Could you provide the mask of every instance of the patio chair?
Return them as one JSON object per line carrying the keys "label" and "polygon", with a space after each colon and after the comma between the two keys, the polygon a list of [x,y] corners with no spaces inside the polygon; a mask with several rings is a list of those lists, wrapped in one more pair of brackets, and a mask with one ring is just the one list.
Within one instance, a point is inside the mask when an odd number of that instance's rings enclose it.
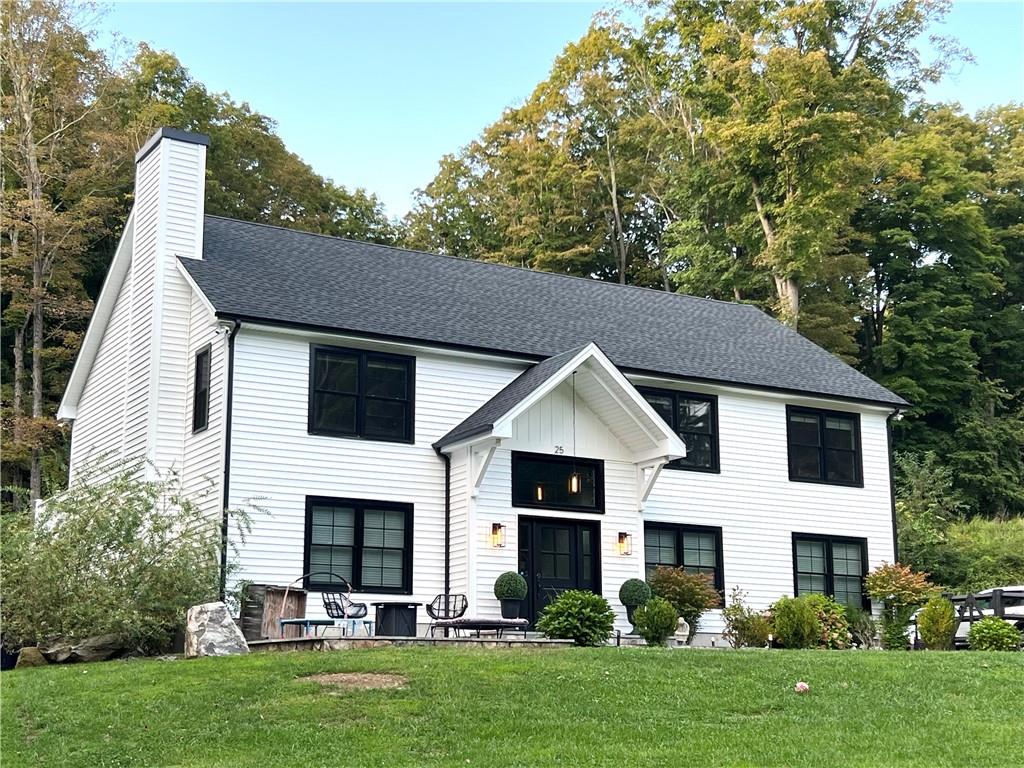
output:
{"label": "patio chair", "polygon": [[468,602],[466,596],[462,594],[438,594],[431,603],[426,606],[426,611],[431,620],[429,632],[432,637],[438,621],[448,621],[460,618],[464,615],[468,607]]}
{"label": "patio chair", "polygon": [[[351,600],[352,586],[345,578],[332,572],[322,571],[313,571],[299,577],[286,587],[285,598],[282,604],[282,615],[287,598],[288,589],[311,576],[330,576],[331,582],[340,589],[321,592],[324,609],[333,624],[348,624],[350,634],[354,635],[356,622],[361,619],[368,635],[372,634],[373,622],[364,618],[368,615],[368,605],[364,603],[356,603]],[[283,637],[284,624],[295,623],[305,624],[307,635],[311,624],[318,625],[324,622],[317,620],[294,619],[288,620],[281,617],[279,621]]]}

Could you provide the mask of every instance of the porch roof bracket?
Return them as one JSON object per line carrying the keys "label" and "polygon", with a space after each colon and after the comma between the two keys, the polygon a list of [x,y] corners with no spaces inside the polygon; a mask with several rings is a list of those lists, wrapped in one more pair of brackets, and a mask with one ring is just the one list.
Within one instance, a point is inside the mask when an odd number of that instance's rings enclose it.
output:
{"label": "porch roof bracket", "polygon": [[477,497],[487,470],[493,458],[495,452],[501,441],[500,439],[491,439],[469,447],[469,473],[471,485],[471,497]]}
{"label": "porch roof bracket", "polygon": [[666,456],[652,463],[641,465],[637,464],[637,486],[638,492],[637,505],[638,511],[643,511],[645,504],[648,499],[659,476],[661,471],[670,459]]}

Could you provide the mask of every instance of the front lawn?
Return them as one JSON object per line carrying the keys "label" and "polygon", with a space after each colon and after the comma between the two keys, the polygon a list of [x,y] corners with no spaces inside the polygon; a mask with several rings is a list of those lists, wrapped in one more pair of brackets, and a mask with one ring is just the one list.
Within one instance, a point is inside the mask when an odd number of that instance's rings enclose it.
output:
{"label": "front lawn", "polygon": [[[266,654],[220,659],[116,662],[13,671],[2,674],[2,766],[80,766],[465,766],[633,765],[714,766],[1018,766],[1024,733],[1024,654],[740,651],[623,649],[507,650],[407,648],[323,653]],[[309,675],[347,671],[395,673],[408,679],[405,688],[343,690],[300,679]],[[811,693],[800,696],[791,690],[798,679],[810,683]]]}

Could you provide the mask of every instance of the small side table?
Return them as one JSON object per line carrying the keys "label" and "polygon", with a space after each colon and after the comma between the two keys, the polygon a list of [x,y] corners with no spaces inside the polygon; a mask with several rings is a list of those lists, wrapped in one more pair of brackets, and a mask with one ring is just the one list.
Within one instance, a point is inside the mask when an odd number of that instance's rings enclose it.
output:
{"label": "small side table", "polygon": [[376,625],[377,633],[384,636],[415,637],[417,633],[417,623],[416,619],[417,609],[423,603],[403,601],[389,601],[372,603],[376,610]]}

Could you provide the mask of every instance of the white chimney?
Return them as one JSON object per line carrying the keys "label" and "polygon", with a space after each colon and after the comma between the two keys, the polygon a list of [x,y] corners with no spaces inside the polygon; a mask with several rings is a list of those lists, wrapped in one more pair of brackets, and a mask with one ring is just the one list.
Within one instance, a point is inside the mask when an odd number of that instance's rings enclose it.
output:
{"label": "white chimney", "polygon": [[135,211],[137,224],[145,222],[147,226],[135,230],[134,253],[153,247],[162,256],[202,259],[206,150],[210,139],[205,135],[165,127],[157,130],[136,155]]}
{"label": "white chimney", "polygon": [[[129,369],[139,375],[148,367],[145,380],[146,393],[137,390],[128,397],[127,424],[136,423],[131,411],[138,408],[137,418],[142,419],[142,409],[146,408],[144,445],[137,446],[160,469],[182,466],[182,425],[186,408],[191,290],[178,268],[179,259],[202,259],[203,239],[206,153],[209,137],[166,127],[158,130],[136,155],[136,185],[135,192],[132,272],[133,338],[130,355],[147,358],[149,365],[129,363]],[[140,453],[128,439],[128,456]],[[129,380],[129,389],[144,382]]]}

